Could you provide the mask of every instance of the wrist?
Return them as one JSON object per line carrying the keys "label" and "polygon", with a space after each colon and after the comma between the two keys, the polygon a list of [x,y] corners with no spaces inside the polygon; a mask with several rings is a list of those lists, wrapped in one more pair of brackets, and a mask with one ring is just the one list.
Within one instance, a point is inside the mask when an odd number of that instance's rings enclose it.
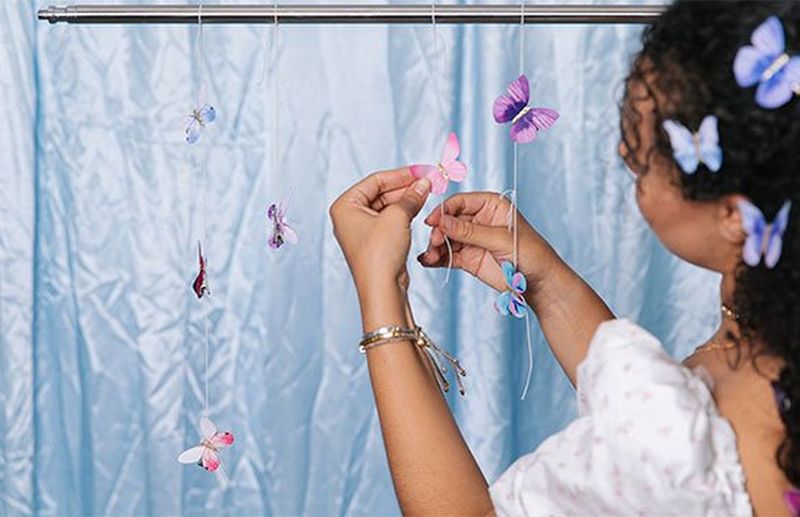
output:
{"label": "wrist", "polygon": [[362,320],[363,333],[368,333],[380,327],[390,325],[406,326],[406,296],[405,291],[396,280],[379,283],[372,283],[367,287],[358,289],[358,294]]}

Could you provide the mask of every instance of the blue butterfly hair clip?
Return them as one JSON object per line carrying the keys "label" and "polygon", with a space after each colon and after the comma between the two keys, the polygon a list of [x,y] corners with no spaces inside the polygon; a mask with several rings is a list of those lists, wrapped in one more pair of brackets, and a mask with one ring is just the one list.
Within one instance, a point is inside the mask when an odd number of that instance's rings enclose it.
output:
{"label": "blue butterfly hair clip", "polygon": [[751,45],[744,46],[739,49],[734,60],[733,69],[736,80],[739,85],[746,88],[758,84],[756,92],[756,103],[763,108],[777,108],[787,103],[796,95],[800,95],[800,56],[789,56],[786,52],[784,30],[780,19],[776,16],[771,16],[757,27],[751,37]]}
{"label": "blue butterfly hair clip", "polygon": [[758,266],[763,255],[765,266],[771,269],[777,264],[781,256],[783,241],[783,235],[788,225],[791,201],[785,201],[772,223],[768,223],[759,208],[747,200],[741,200],[738,204],[742,219],[742,223],[746,236],[743,252],[743,259],[746,264],[752,267]]}
{"label": "blue butterfly hair clip", "polygon": [[718,122],[716,116],[710,115],[704,118],[697,132],[693,133],[684,126],[673,120],[665,120],[662,125],[669,137],[673,152],[674,159],[685,173],[691,175],[695,173],[700,163],[705,164],[707,168],[713,172],[719,171],[722,163],[722,150],[719,145]]}

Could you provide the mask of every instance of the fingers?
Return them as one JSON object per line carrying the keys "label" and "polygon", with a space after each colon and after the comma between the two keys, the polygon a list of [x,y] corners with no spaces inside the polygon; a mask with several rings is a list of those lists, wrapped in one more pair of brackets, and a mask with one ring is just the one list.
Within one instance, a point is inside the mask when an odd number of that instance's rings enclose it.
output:
{"label": "fingers", "polygon": [[494,252],[504,252],[510,250],[512,237],[505,227],[499,226],[488,226],[475,223],[456,217],[451,216],[446,214],[444,217],[440,217],[438,228],[452,240],[482,248]]}
{"label": "fingers", "polygon": [[[484,208],[487,203],[495,200],[500,197],[499,194],[491,192],[469,192],[467,193],[459,193],[452,196],[445,200],[444,205],[444,210],[447,214],[454,215],[474,215]],[[424,221],[430,226],[435,226],[439,224],[439,220],[441,216],[441,206],[436,206]]]}
{"label": "fingers", "polygon": [[407,167],[373,173],[349,189],[342,197],[349,196],[353,198],[361,204],[368,206],[383,194],[398,189],[405,187],[412,183],[416,179],[412,176],[409,167]]}
{"label": "fingers", "polygon": [[416,216],[424,205],[429,193],[431,189],[431,182],[425,177],[414,182],[411,186],[405,190],[399,200],[386,208],[386,211],[393,211],[402,212],[409,223]]}
{"label": "fingers", "polygon": [[370,203],[370,208],[378,212],[382,211],[387,206],[398,201],[401,198],[408,186],[404,186],[399,188],[385,192],[380,195]]}

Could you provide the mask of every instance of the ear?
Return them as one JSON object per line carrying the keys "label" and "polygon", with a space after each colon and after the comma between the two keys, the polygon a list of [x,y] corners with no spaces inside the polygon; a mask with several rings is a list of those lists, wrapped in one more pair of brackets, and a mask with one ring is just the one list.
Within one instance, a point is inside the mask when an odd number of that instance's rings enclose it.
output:
{"label": "ear", "polygon": [[723,238],[733,244],[741,244],[746,237],[742,224],[742,218],[738,205],[739,201],[747,199],[746,197],[740,194],[730,194],[722,197],[718,202],[718,227]]}

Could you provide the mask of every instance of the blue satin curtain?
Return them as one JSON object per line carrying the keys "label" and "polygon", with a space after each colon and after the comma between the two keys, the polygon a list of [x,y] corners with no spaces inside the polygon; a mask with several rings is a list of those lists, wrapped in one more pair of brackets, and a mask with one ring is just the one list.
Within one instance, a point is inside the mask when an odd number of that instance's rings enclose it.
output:
{"label": "blue satin curtain", "polygon": [[[192,109],[201,80],[195,26],[51,26],[35,20],[35,9],[50,1],[11,0],[0,3],[0,453],[0,515],[385,515],[398,514],[365,365],[355,346],[361,332],[356,299],[345,262],[333,238],[326,208],[346,187],[372,171],[438,158],[447,130],[457,130],[471,174],[458,190],[505,190],[511,184],[512,148],[505,129],[492,122],[491,102],[518,73],[518,26],[438,26],[444,50],[433,53],[431,26],[297,26],[280,28],[279,68],[269,66],[260,83],[268,26],[205,26],[206,100],[216,106],[218,117],[195,147],[184,144],[182,119]],[[532,82],[533,103],[558,108],[563,118],[536,142],[520,148],[520,205],[526,216],[619,315],[631,318],[659,336],[674,356],[683,356],[711,332],[716,320],[718,278],[673,258],[660,246],[636,210],[632,182],[616,154],[618,135],[617,99],[642,26],[528,26],[525,38],[525,69]],[[535,370],[528,398],[520,400],[527,361],[523,323],[494,315],[491,290],[463,274],[424,270],[410,260],[415,317],[439,343],[457,355],[468,370],[466,397],[449,397],[462,430],[489,481],[574,417],[574,394],[533,322]],[[223,456],[227,483],[195,467],[178,465],[176,454],[197,441],[197,420],[203,409],[204,309],[208,315],[210,416],[237,441]],[[290,194],[289,217],[300,235],[299,244],[271,252],[267,247],[266,205]],[[205,305],[191,293],[198,239],[203,239],[212,294]],[[415,227],[412,257],[425,248],[426,228]],[[281,102],[273,102],[276,79]]]}

